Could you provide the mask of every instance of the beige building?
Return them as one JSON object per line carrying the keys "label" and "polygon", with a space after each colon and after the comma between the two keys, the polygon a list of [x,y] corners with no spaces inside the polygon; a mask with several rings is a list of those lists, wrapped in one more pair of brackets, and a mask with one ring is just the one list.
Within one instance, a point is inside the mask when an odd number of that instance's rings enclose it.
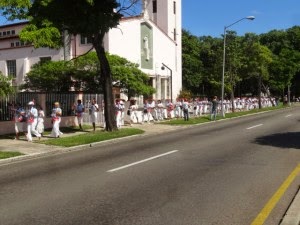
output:
{"label": "beige building", "polygon": [[[182,28],[181,23],[181,0],[143,0],[143,9],[141,15],[133,17],[124,18],[120,21],[120,25],[116,28],[111,29],[105,38],[105,48],[109,53],[118,55],[140,65],[140,69],[149,75],[153,86],[158,92],[152,97],[155,99],[171,99],[175,100],[182,87],[182,59],[181,32]],[[40,61],[45,60],[68,60],[83,54],[87,52],[92,46],[88,39],[80,35],[68,37],[66,34],[66,43],[70,43],[64,48],[58,49],[40,48],[36,49],[31,45],[24,43],[19,40],[18,34],[27,23],[21,22],[0,27],[0,69],[5,76],[12,75],[14,78],[13,85],[18,85],[24,82],[24,78],[30,70],[31,66]]]}

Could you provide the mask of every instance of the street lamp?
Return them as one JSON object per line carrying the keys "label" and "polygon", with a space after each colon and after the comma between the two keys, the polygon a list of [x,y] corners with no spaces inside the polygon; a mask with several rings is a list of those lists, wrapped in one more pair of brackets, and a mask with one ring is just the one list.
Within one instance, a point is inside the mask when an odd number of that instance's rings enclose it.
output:
{"label": "street lamp", "polygon": [[173,90],[172,91],[173,87],[172,83],[173,81],[172,74],[172,69],[165,64],[163,62],[162,65],[161,69],[164,70],[166,68],[170,71],[170,75],[169,80],[170,78],[169,82],[170,88],[170,92],[171,102],[173,102],[173,94],[172,96]]}
{"label": "street lamp", "polygon": [[231,24],[227,26],[224,26],[224,31],[223,40],[224,38],[223,47],[223,61],[222,78],[222,82],[221,99],[221,114],[223,118],[225,117],[224,106],[223,108],[224,96],[224,83],[225,67],[225,60],[226,44],[226,32],[227,28],[228,28],[241,21],[245,19],[252,20],[256,19],[255,18],[254,16],[249,16],[242,18]]}

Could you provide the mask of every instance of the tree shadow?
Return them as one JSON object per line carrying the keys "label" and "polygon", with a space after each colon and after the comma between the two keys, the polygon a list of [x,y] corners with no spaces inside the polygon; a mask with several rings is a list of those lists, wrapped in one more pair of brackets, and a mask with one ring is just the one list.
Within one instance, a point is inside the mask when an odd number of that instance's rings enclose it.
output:
{"label": "tree shadow", "polygon": [[259,137],[255,139],[255,143],[263,145],[267,145],[276,147],[285,148],[291,148],[300,149],[300,132],[288,132],[286,133],[278,133],[270,135]]}

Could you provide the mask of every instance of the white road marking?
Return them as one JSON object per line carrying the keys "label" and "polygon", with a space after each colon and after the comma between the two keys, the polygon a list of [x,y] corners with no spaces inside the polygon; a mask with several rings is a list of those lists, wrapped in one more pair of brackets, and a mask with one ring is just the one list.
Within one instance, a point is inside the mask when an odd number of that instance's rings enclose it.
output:
{"label": "white road marking", "polygon": [[175,150],[162,154],[155,156],[139,161],[126,165],[113,169],[106,171],[109,172],[113,172],[127,168],[132,166],[146,162],[152,160],[168,155],[178,152],[178,150]]}
{"label": "white road marking", "polygon": [[250,127],[246,128],[246,129],[250,130],[248,129],[252,129],[263,125],[264,124],[260,124]]}
{"label": "white road marking", "polygon": [[289,117],[293,115],[291,114],[287,115],[284,117]]}

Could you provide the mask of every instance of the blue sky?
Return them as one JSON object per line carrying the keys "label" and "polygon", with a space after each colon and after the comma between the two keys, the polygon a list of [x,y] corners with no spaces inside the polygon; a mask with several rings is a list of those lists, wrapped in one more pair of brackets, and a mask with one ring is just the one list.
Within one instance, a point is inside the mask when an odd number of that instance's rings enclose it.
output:
{"label": "blue sky", "polygon": [[300,26],[300,0],[240,0],[182,0],[182,26],[192,34],[198,36],[206,36],[221,37],[224,30],[224,26],[227,26],[237,21],[242,18],[249,16],[255,16],[255,20],[243,20],[227,29],[236,31],[238,35],[243,35],[248,32],[259,34],[268,32],[275,29],[278,30],[287,29],[295,25]]}

